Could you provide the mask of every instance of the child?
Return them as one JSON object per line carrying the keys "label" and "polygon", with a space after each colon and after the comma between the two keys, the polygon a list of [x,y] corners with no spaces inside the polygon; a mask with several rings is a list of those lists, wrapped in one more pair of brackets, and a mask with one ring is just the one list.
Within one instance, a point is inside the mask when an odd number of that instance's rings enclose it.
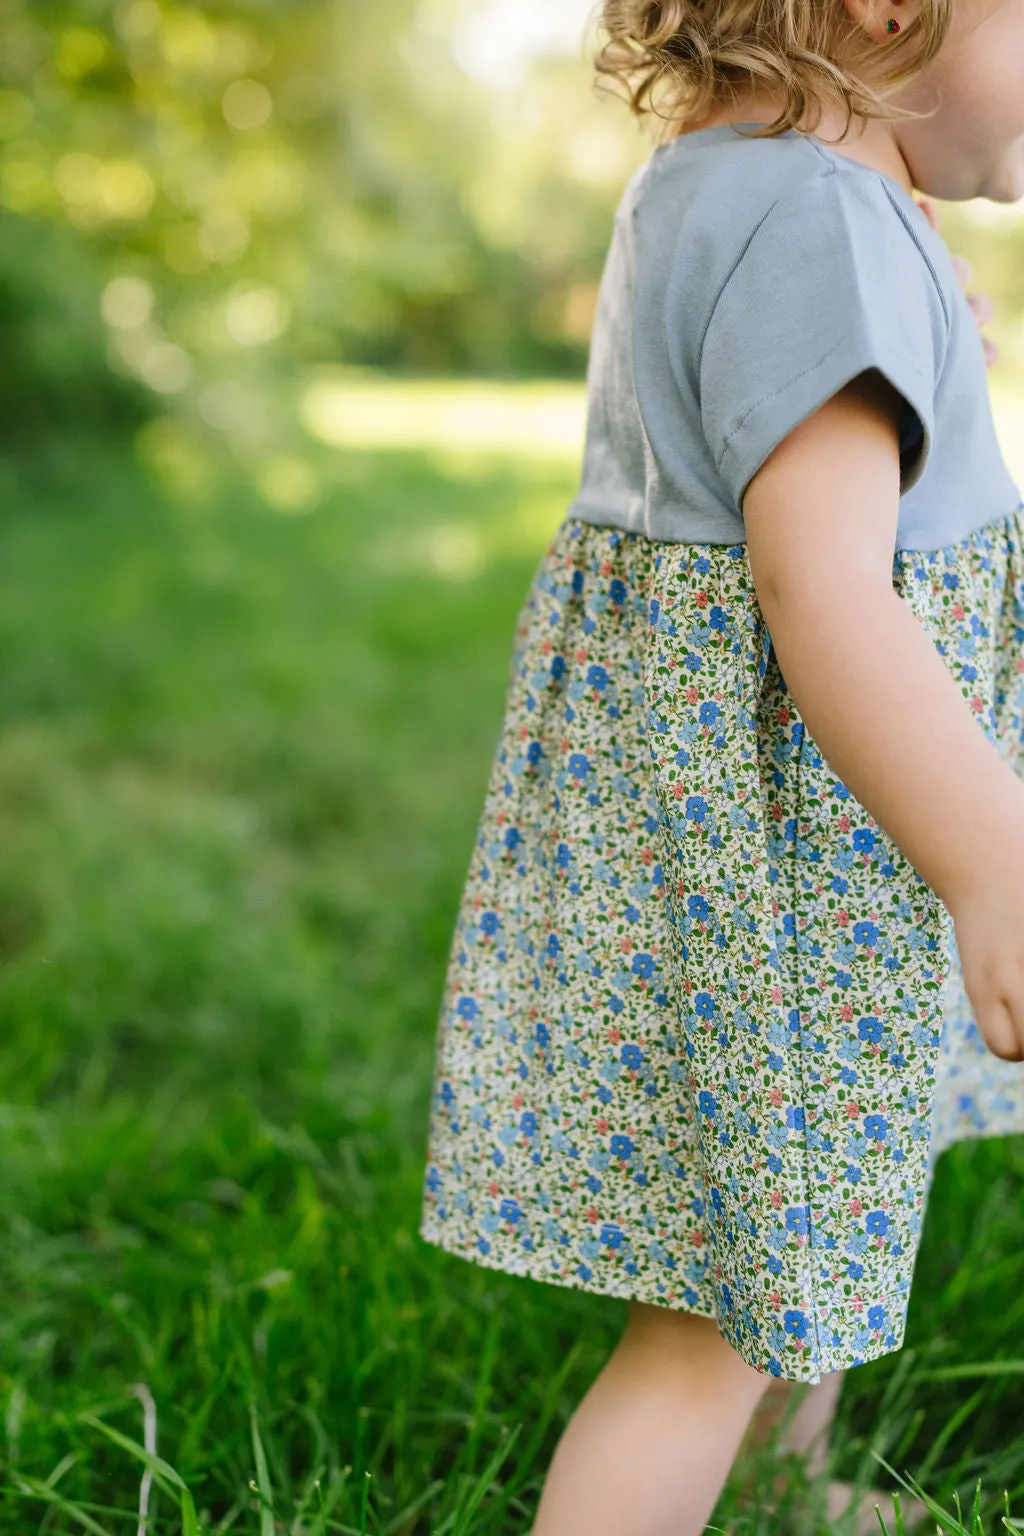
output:
{"label": "child", "polygon": [[563,1434],[541,1499],[533,1536],[686,1536],[701,1531],[768,1382],[820,1384],[825,1419],[844,1370],[899,1349],[935,1156],[957,1139],[1024,1130],[1024,502],[1000,455],[991,416],[982,341],[945,245],[911,192],[1009,202],[1024,194],[1023,0],[606,0],[598,71],[627,82],[633,112],[651,111],[659,83],[675,129],[627,184],[604,267],[588,367],[589,414],[581,486],[539,565],[519,618],[501,730],[451,950],[441,1014],[421,1236],[455,1254],[511,1273],[629,1299],[624,1336]]}

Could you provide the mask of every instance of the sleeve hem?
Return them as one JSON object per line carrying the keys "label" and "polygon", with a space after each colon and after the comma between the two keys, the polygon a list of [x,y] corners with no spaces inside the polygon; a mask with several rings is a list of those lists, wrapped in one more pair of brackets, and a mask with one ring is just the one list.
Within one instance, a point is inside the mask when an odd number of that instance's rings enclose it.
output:
{"label": "sleeve hem", "polygon": [[[785,436],[860,373],[873,368],[881,372],[909,404],[922,427],[919,450],[908,466],[901,465],[900,496],[913,487],[922,475],[931,450],[933,427],[931,416],[932,384],[930,377],[908,358],[896,353],[883,359],[873,347],[863,345],[852,353],[848,349],[849,337],[845,337],[816,364],[795,376],[784,388],[762,398],[734,423],[728,434],[717,468],[740,509],[749,482]],[[780,419],[786,421],[785,431],[779,431]]]}

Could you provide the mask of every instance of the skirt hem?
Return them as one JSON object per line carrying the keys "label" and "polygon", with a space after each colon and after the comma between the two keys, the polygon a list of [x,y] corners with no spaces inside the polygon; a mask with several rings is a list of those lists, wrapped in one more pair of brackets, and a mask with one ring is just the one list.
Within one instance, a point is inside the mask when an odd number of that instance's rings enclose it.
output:
{"label": "skirt hem", "polygon": [[637,1276],[635,1284],[615,1286],[602,1281],[585,1280],[574,1271],[539,1275],[525,1264],[519,1265],[503,1254],[471,1252],[457,1242],[450,1240],[443,1223],[425,1218],[416,1229],[421,1239],[447,1253],[483,1268],[520,1278],[624,1301],[637,1301],[709,1318],[715,1321],[726,1340],[746,1363],[766,1376],[814,1385],[825,1375],[864,1364],[900,1350],[904,1339],[908,1294],[900,1289],[878,1299],[873,1304],[895,1303],[895,1327],[889,1338],[879,1337],[866,1344],[863,1353],[850,1358],[848,1349],[834,1348],[826,1352],[824,1363],[783,1357],[777,1361],[780,1370],[769,1370],[737,1346],[737,1340],[729,1334],[717,1312],[697,1305],[666,1300],[650,1282],[650,1276]]}

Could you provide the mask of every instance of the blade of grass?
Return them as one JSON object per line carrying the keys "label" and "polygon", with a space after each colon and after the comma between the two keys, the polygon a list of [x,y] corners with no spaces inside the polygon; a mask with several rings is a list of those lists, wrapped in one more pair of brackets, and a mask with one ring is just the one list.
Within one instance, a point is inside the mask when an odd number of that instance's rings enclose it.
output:
{"label": "blade of grass", "polygon": [[509,1455],[522,1430],[521,1422],[513,1428],[499,1445],[481,1473],[469,1489],[452,1531],[452,1536],[468,1536],[472,1519],[490,1488],[500,1468]]}
{"label": "blade of grass", "polygon": [[[108,1516],[124,1522],[133,1522],[138,1518],[134,1510],[111,1506],[92,1501],[80,1501],[73,1501],[77,1510],[90,1514]],[[35,1491],[27,1488],[20,1488],[13,1485],[0,1483],[0,1492],[26,1499],[30,1499],[40,1497]]]}
{"label": "blade of grass", "polygon": [[67,1453],[57,1464],[45,1480],[45,1486],[50,1489],[55,1488],[57,1483],[78,1459],[77,1453]]}
{"label": "blade of grass", "polygon": [[108,1529],[100,1525],[85,1512],[38,1480],[21,1475],[18,1481],[26,1486],[18,1491],[27,1493],[44,1501],[77,1523],[92,1536],[112,1536]]}
{"label": "blade of grass", "polygon": [[393,1536],[396,1531],[432,1497],[444,1489],[444,1480],[438,1479],[430,1485],[398,1514],[392,1518],[382,1531],[381,1536]]}
{"label": "blade of grass", "polygon": [[306,1536],[304,1524],[307,1511],[314,1498],[319,1494],[322,1502],[321,1479],[326,1469],[324,1462],[319,1462],[307,1480],[307,1485],[301,1499],[297,1505],[290,1529],[290,1536]]}
{"label": "blade of grass", "polygon": [[979,1387],[955,1411],[934,1440],[918,1470],[918,1476],[923,1480],[928,1479],[949,1442],[960,1426],[974,1411],[984,1399],[985,1391],[984,1387]]}
{"label": "blade of grass", "polygon": [[[136,1383],[131,1389],[142,1405],[144,1420],[144,1440],[145,1448],[149,1454],[155,1454],[157,1446],[157,1414],[155,1401],[148,1387],[143,1383]],[[140,1490],[138,1536],[147,1536],[149,1524],[149,1493],[153,1478],[152,1470],[147,1467],[144,1472]]]}
{"label": "blade of grass", "polygon": [[343,1469],[333,1475],[325,1503],[323,1502],[314,1522],[309,1528],[305,1536],[324,1536],[329,1526],[329,1519],[331,1512],[338,1500],[348,1476],[348,1469]]}
{"label": "blade of grass", "polygon": [[955,1536],[964,1536],[962,1519],[953,1517],[929,1495],[915,1478],[909,1478],[898,1472],[880,1453],[872,1451],[872,1454],[907,1491],[920,1500],[935,1517],[937,1521]]}
{"label": "blade of grass", "polygon": [[251,1425],[253,1450],[256,1464],[258,1492],[260,1496],[260,1536],[275,1536],[275,1512],[273,1502],[273,1494],[262,1440],[260,1436],[255,1402],[251,1400],[249,1405]]}
{"label": "blade of grass", "polygon": [[1024,1374],[1024,1360],[1007,1360],[1003,1361],[977,1362],[933,1368],[914,1373],[912,1380],[914,1384],[920,1381],[939,1381]]}
{"label": "blade of grass", "polygon": [[149,1467],[157,1478],[164,1478],[176,1490],[178,1495],[183,1491],[188,1492],[187,1486],[176,1469],[157,1454],[148,1452],[142,1445],[90,1414],[84,1413],[78,1416],[80,1421],[98,1430]]}
{"label": "blade of grass", "polygon": [[[140,1460],[152,1472],[154,1480],[179,1502],[182,1523],[182,1536],[200,1536],[193,1497],[188,1487],[175,1468],[162,1458],[92,1415],[80,1414],[79,1420],[98,1430]],[[164,1479],[171,1486],[166,1488]]]}

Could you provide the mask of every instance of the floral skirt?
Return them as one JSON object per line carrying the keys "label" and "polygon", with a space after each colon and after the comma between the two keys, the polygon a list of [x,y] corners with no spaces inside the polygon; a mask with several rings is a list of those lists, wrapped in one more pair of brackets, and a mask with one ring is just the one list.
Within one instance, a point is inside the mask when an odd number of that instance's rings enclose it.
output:
{"label": "floral skirt", "polygon": [[[985,1048],[964,992],[950,912],[824,760],[785,685],[754,588],[745,545],[673,544],[567,516],[541,558],[519,616],[499,737],[455,927],[440,1010],[420,1236],[454,1254],[510,1273],[709,1316],[748,1364],[777,1376],[807,1382],[899,1349],[935,1157],[957,1139],[1024,1131],[1024,1064],[1002,1061]],[[985,735],[1024,777],[1024,506],[942,550],[894,552],[893,585],[932,638]]]}

